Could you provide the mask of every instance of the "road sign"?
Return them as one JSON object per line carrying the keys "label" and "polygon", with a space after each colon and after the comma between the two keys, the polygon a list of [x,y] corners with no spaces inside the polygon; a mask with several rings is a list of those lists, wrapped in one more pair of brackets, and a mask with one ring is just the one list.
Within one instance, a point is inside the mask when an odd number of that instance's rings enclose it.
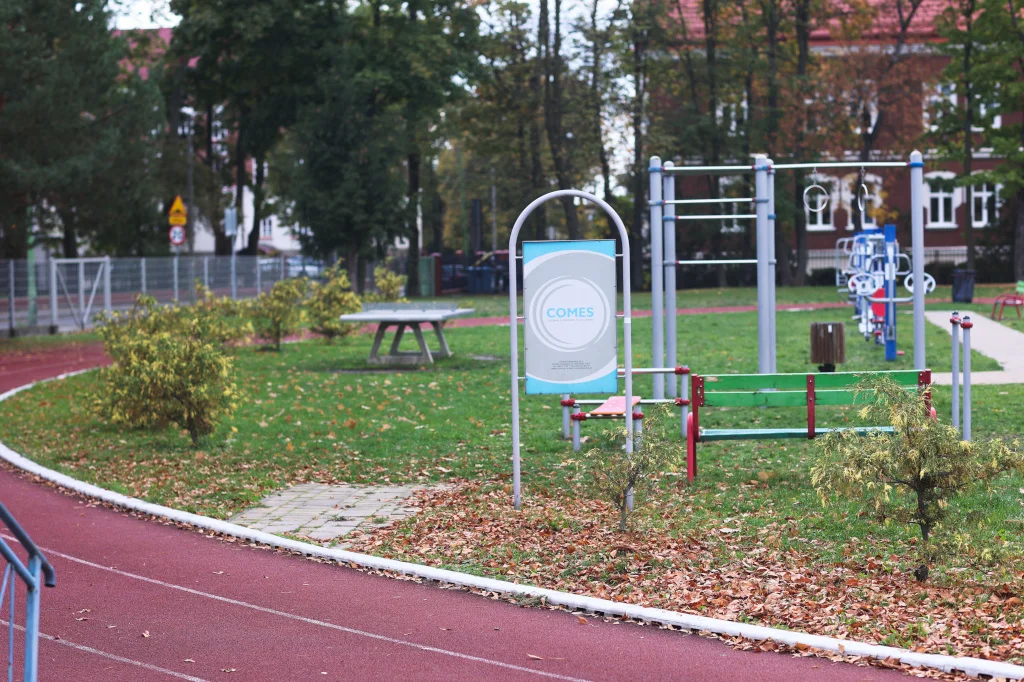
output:
{"label": "road sign", "polygon": [[234,206],[226,208],[224,218],[225,236],[235,236],[237,232],[237,210]]}
{"label": "road sign", "polygon": [[172,245],[177,247],[183,245],[186,241],[187,235],[185,227],[180,225],[172,225],[169,231],[169,238]]}
{"label": "road sign", "polygon": [[179,194],[174,200],[168,214],[168,221],[171,226],[182,226],[187,224],[187,211]]}

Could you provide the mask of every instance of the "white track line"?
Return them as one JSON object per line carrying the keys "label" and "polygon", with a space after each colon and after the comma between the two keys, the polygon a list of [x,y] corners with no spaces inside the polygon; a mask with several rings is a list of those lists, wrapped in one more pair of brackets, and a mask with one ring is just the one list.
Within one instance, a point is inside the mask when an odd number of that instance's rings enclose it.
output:
{"label": "white track line", "polygon": [[[468,661],[480,663],[514,671],[528,673],[547,678],[577,682],[586,682],[581,679],[471,655],[347,627],[270,608],[174,584],[99,564],[51,549],[40,547],[40,551],[49,556],[56,556],[89,567],[113,573],[117,575],[179,591],[189,594],[313,625],[433,653],[449,656]],[[0,534],[13,541],[15,539],[4,534]]]}
{"label": "white track line", "polygon": [[[158,666],[107,652],[43,633],[39,633],[40,638],[58,644],[120,662],[149,670],[192,682],[209,682],[203,678],[196,677]],[[24,633],[24,626],[15,624],[15,629]],[[0,624],[9,625],[8,621],[0,620]]]}

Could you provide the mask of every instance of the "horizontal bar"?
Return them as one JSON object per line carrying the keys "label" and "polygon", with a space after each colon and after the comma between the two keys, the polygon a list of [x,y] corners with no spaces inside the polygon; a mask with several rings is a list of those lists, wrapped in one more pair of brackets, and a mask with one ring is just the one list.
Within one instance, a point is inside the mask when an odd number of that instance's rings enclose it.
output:
{"label": "horizontal bar", "polygon": [[665,266],[672,265],[742,265],[755,264],[759,261],[755,259],[726,259],[724,260],[691,260],[665,261]]}
{"label": "horizontal bar", "polygon": [[[639,404],[662,404],[675,403],[675,398],[670,399],[644,399],[640,400]],[[607,400],[595,399],[576,399],[575,402],[578,405],[597,405],[604,404]]]}
{"label": "horizontal bar", "polygon": [[714,392],[706,391],[704,395],[704,405],[711,407],[724,406],[744,407],[749,406],[803,406],[807,404],[807,396],[806,391],[763,391],[741,392]]}
{"label": "horizontal bar", "polygon": [[[806,373],[785,373],[783,374],[724,374],[704,376],[706,394],[715,391],[781,389],[795,389],[806,392]],[[816,389],[854,387],[862,380],[883,375],[889,377],[903,387],[916,386],[918,379],[918,370],[893,370],[885,371],[814,373]]]}
{"label": "horizontal bar", "polygon": [[0,554],[28,586],[33,589],[37,588],[38,586],[35,576],[27,569],[7,543],[0,539]]}
{"label": "horizontal bar", "polygon": [[757,214],[727,214],[725,215],[701,215],[669,216],[663,216],[663,221],[696,220],[716,220],[739,219],[755,219]]}
{"label": "horizontal bar", "polygon": [[695,174],[717,174],[740,173],[749,173],[754,172],[755,168],[753,165],[736,165],[714,166],[693,166],[679,165],[681,166],[663,167],[661,172],[670,173]]}
{"label": "horizontal bar", "polygon": [[703,199],[692,199],[666,200],[661,203],[671,205],[700,204],[729,203],[736,203],[753,202],[755,199],[748,197],[742,198]]}
{"label": "horizontal bar", "polygon": [[874,162],[835,162],[811,163],[772,164],[771,168],[776,169],[808,169],[831,168],[877,168],[881,167],[904,168],[910,166],[907,161],[889,162],[876,161]]}

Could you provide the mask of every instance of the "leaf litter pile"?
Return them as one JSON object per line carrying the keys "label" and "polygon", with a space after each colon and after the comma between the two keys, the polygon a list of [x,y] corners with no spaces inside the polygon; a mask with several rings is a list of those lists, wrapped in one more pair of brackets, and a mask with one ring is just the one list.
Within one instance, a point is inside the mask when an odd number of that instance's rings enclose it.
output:
{"label": "leaf litter pile", "polygon": [[[941,582],[920,584],[891,557],[878,556],[861,561],[823,562],[810,552],[771,546],[764,536],[782,529],[766,527],[751,537],[736,528],[710,528],[700,537],[675,536],[669,527],[656,528],[654,523],[626,535],[616,531],[616,513],[607,503],[576,497],[525,496],[521,512],[512,509],[510,491],[504,486],[463,483],[453,488],[420,493],[421,514],[390,526],[350,536],[352,550],[630,604],[803,631],[814,634],[907,648],[922,652],[1024,663],[1024,611],[1020,595],[1024,592],[1024,573],[1013,574],[998,587],[975,584],[949,573]],[[770,643],[741,645],[752,648],[778,648]]]}

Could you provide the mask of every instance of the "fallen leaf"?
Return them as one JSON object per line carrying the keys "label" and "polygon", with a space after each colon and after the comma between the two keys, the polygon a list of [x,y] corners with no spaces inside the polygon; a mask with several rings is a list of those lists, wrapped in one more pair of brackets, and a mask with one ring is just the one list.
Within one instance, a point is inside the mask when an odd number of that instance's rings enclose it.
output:
{"label": "fallen leaf", "polygon": [[190,658],[186,658],[185,660],[184,658],[184,662],[195,663],[195,660]]}
{"label": "fallen leaf", "polygon": [[150,636],[150,634],[148,630],[142,632],[142,637],[145,638],[149,638]]}
{"label": "fallen leaf", "polygon": [[527,655],[530,659],[539,660],[544,660],[542,657],[531,654],[527,654]]}
{"label": "fallen leaf", "polygon": [[588,620],[584,617],[582,616],[578,616],[577,618],[579,623],[584,625],[588,624]]}
{"label": "fallen leaf", "polygon": [[233,668],[223,668],[222,667],[221,672],[230,673],[232,673],[237,671],[237,669]]}

